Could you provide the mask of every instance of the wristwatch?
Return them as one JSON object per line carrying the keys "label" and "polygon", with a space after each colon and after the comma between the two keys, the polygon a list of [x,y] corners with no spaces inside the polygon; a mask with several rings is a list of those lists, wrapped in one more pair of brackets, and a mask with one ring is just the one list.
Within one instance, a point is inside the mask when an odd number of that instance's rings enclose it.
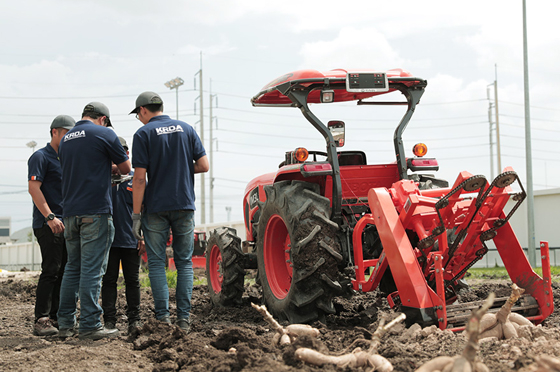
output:
{"label": "wristwatch", "polygon": [[45,219],[46,222],[54,220],[56,216],[55,215],[54,213],[50,213]]}

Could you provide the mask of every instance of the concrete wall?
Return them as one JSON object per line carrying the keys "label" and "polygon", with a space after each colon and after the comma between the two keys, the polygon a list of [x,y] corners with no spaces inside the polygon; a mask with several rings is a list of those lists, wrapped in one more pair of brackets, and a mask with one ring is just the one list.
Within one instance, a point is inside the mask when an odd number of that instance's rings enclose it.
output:
{"label": "concrete wall", "polygon": [[32,243],[30,242],[24,243],[0,245],[0,269],[11,271],[20,271],[23,267],[33,271],[41,269],[41,254],[39,246],[37,242]]}

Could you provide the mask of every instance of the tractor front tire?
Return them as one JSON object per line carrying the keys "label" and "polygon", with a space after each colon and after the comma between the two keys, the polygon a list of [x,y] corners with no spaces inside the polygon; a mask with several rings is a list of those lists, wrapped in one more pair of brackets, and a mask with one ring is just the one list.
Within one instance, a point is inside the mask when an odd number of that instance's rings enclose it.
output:
{"label": "tractor front tire", "polygon": [[336,236],[338,225],[330,220],[330,200],[320,195],[319,185],[300,181],[282,181],[264,188],[267,198],[265,202],[260,204],[261,215],[258,224],[257,256],[259,279],[262,286],[264,301],[269,311],[280,320],[286,320],[292,323],[307,323],[317,320],[324,321],[324,315],[335,313],[332,297],[343,292],[338,279],[339,275],[338,264],[342,261],[341,248]]}
{"label": "tractor front tire", "polygon": [[243,254],[241,247],[241,240],[236,234],[236,230],[228,227],[221,227],[212,231],[208,240],[206,250],[206,274],[209,293],[213,305],[218,306],[232,306],[241,304],[244,287],[244,278],[245,272],[240,263],[241,258]]}

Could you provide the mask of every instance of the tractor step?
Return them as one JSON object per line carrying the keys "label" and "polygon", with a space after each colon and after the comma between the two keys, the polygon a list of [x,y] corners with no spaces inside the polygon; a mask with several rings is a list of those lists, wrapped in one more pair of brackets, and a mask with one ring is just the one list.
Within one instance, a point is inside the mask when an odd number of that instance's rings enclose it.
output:
{"label": "tractor step", "polygon": [[[478,309],[484,302],[484,300],[470,302],[453,304],[447,306],[447,327],[452,328],[464,326],[471,316],[473,310]],[[516,312],[526,317],[538,314],[539,310],[538,302],[530,295],[522,295],[511,310],[511,312]],[[488,313],[497,313],[509,298],[510,297],[503,297],[499,298],[496,298],[492,307],[488,311]]]}

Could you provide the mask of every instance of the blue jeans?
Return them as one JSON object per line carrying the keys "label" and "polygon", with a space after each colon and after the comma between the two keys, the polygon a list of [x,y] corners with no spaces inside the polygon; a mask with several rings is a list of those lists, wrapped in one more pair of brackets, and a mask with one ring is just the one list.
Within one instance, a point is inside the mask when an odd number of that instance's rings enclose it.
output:
{"label": "blue jeans", "polygon": [[166,245],[170,227],[173,234],[173,255],[177,272],[176,302],[177,308],[177,319],[188,319],[190,314],[193,282],[192,255],[194,247],[194,210],[179,210],[145,214],[142,218],[142,227],[145,239],[149,270],[149,274],[154,302],[156,318],[160,320],[165,317],[169,316],[169,291],[167,283],[165,268],[166,258]]}
{"label": "blue jeans", "polygon": [[113,218],[109,213],[101,215],[85,215],[68,217],[64,218],[65,228],[65,235],[68,258],[61,286],[58,318],[59,328],[72,328],[76,325],[77,300],[80,299],[80,314],[79,331],[83,332],[98,329],[102,327],[100,319],[103,310],[99,304],[101,280],[106,270],[108,255],[114,236]]}

